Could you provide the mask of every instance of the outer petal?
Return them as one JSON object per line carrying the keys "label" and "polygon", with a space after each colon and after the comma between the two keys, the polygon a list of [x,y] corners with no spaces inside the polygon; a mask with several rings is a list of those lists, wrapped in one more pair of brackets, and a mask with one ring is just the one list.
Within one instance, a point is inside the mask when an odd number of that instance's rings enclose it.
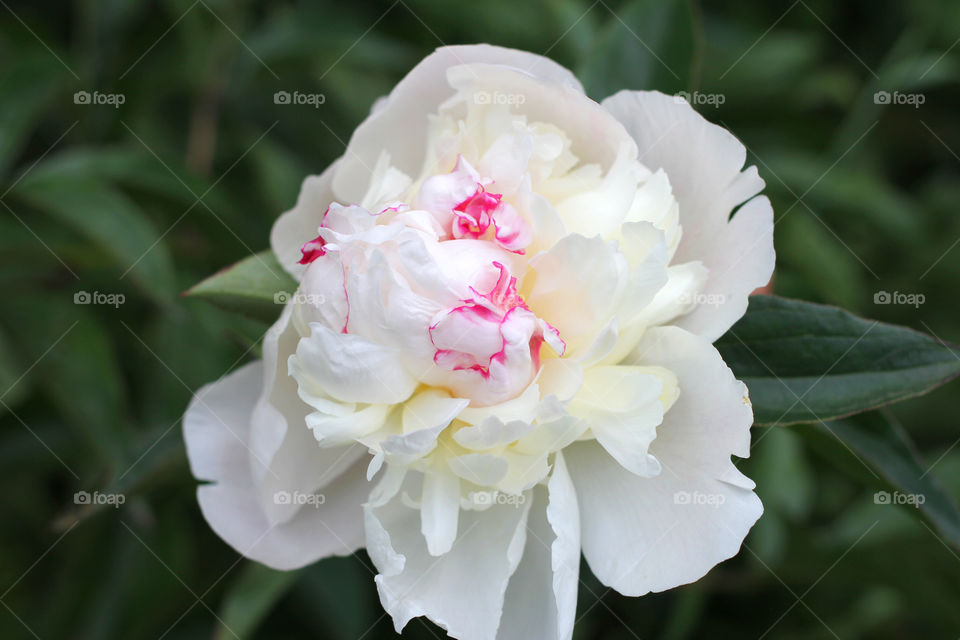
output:
{"label": "outer petal", "polygon": [[[689,314],[677,320],[676,325],[713,341],[723,335],[747,310],[749,294],[755,289],[768,283],[773,273],[775,260],[773,245],[773,210],[766,196],[758,196],[744,204],[720,233],[703,258],[703,262],[709,269],[708,279],[703,290],[703,299],[708,301],[708,305],[699,305]],[[710,300],[716,300],[717,304],[709,305]]]}
{"label": "outer petal", "polygon": [[741,172],[746,156],[745,147],[728,131],[707,121],[685,102],[658,92],[622,91],[604,100],[603,105],[622,122],[637,142],[641,161],[653,170],[664,169],[677,199],[683,234],[673,264],[701,260],[711,271],[706,293],[717,292],[726,295],[725,304],[699,307],[678,324],[713,341],[725,332],[744,312],[750,292],[769,281],[775,263],[772,236],[773,214],[766,198],[757,199],[740,209],[728,225],[732,209],[763,189],[764,183],[753,166]]}
{"label": "outer petal", "polygon": [[583,551],[596,577],[625,595],[638,596],[651,591],[661,591],[699,579],[716,564],[736,554],[746,534],[762,512],[761,503],[752,490],[754,484],[736,469],[729,456],[748,456],[752,414],[744,385],[735,379],[714,348],[704,340],[677,328],[651,328],[632,358],[638,362],[666,367],[678,376],[680,397],[667,413],[650,450],[662,464],[663,472],[651,479],[633,475],[614,462],[597,443],[578,443],[567,449],[566,456],[578,495],[583,529]]}
{"label": "outer petal", "polygon": [[[531,500],[519,505],[495,505],[484,511],[465,511],[460,514],[457,537],[450,550],[440,557],[431,556],[421,533],[419,511],[408,506],[397,496],[384,504],[374,502],[365,506],[368,553],[380,572],[376,580],[382,606],[393,618],[398,634],[413,617],[425,615],[454,637],[464,640],[494,640],[499,623],[508,582],[520,561],[526,538],[526,522]],[[408,484],[411,496],[419,493]]]}
{"label": "outer petal", "polygon": [[308,241],[315,237],[322,221],[324,213],[334,199],[331,187],[332,180],[342,162],[339,159],[333,163],[319,176],[309,176],[304,180],[295,206],[280,216],[274,224],[270,236],[271,247],[283,267],[299,281],[306,266],[297,264],[301,257],[300,248]]}
{"label": "outer petal", "polygon": [[359,202],[366,191],[371,173],[382,150],[388,151],[394,166],[409,175],[417,175],[424,160],[428,129],[428,114],[435,113],[443,102],[455,93],[447,80],[446,72],[449,67],[474,63],[484,63],[506,66],[547,82],[565,85],[582,92],[581,86],[569,71],[546,58],[525,52],[487,45],[441,47],[417,65],[392,91],[385,101],[355,130],[332,187],[339,198],[348,202]]}
{"label": "outer petal", "polygon": [[329,484],[366,454],[365,448],[360,446],[320,449],[306,422],[306,416],[312,409],[298,398],[296,381],[288,375],[286,354],[294,352],[300,336],[292,322],[297,307],[288,303],[277,322],[266,334],[263,341],[263,379],[262,388],[253,410],[247,446],[249,450],[247,468],[252,469],[253,484],[258,488],[261,506],[270,522],[275,523],[287,520],[297,512],[298,504],[278,502],[275,498],[277,491],[312,493]]}
{"label": "outer petal", "polygon": [[497,636],[497,640],[569,640],[572,636],[576,611],[580,558],[580,525],[576,494],[562,455],[558,453],[552,474],[545,492],[541,487],[535,490],[527,528],[527,542],[521,563],[511,579],[507,590],[505,607]]}
{"label": "outer petal", "polygon": [[248,446],[251,414],[263,381],[263,364],[256,361],[197,392],[184,417],[184,433],[191,470],[197,478],[214,482],[198,487],[198,501],[208,523],[224,540],[240,553],[274,568],[286,570],[301,567],[325,556],[350,554],[363,545],[361,502],[370,491],[364,477],[364,460],[355,464],[324,492],[323,504],[306,505],[285,523],[272,524],[262,509],[250,467]]}

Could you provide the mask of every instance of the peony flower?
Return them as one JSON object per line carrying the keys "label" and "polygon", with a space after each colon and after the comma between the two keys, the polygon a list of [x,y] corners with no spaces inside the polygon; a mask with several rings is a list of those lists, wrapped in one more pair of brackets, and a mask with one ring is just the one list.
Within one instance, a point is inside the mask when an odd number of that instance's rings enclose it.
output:
{"label": "peony flower", "polygon": [[306,178],[297,205],[278,220],[271,235],[272,249],[300,286],[264,339],[263,358],[198,391],[184,418],[185,439],[201,508],[211,527],[241,554],[277,569],[291,569],[365,547],[375,567],[378,595],[399,632],[414,616],[426,616],[455,638],[571,638],[575,615],[581,551],[599,581],[623,594],[637,596],[694,581],[735,553],[763,509],[751,483],[730,459],[748,456],[752,413],[748,395],[711,344],[745,313],[749,292],[769,281],[774,262],[771,209],[755,167],[744,170],[745,148],[728,132],[707,122],[685,102],[656,92],[623,91],[598,104],[587,97],[569,71],[540,56],[486,45],[442,48],[419,64],[355,131],[343,156],[320,175]]}

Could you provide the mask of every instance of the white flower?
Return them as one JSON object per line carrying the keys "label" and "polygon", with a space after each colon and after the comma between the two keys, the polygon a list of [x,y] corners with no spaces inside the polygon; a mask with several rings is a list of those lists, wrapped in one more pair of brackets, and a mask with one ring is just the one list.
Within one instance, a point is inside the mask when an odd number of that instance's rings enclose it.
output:
{"label": "white flower", "polygon": [[[599,104],[589,100],[571,73],[542,57],[488,45],[442,48],[415,68],[355,131],[345,154],[320,176],[307,178],[296,206],[278,220],[270,240],[281,262],[300,282],[300,290],[264,339],[264,358],[199,391],[184,420],[192,472],[203,481],[198,499],[210,526],[240,553],[273,567],[287,570],[365,546],[376,567],[380,599],[400,630],[412,617],[425,615],[457,638],[571,638],[581,550],[599,581],[626,595],[640,595],[694,581],[735,553],[763,510],[750,482],[730,460],[748,455],[752,412],[746,392],[710,344],[743,315],[751,290],[767,282],[773,269],[772,212],[754,167],[741,171],[746,153],[738,140],[675,99],[655,92],[621,92]],[[315,495],[323,500],[276,500],[276,496]]]}

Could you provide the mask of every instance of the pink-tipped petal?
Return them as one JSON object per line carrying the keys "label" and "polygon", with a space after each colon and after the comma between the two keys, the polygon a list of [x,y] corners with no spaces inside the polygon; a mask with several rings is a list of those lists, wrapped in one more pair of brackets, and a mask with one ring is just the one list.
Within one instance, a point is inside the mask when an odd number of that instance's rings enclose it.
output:
{"label": "pink-tipped petal", "polygon": [[496,229],[495,236],[496,241],[507,250],[520,253],[533,242],[533,232],[531,228],[515,209],[508,204],[503,204],[493,215],[493,223]]}
{"label": "pink-tipped petal", "polygon": [[301,248],[302,257],[297,263],[306,265],[312,262],[318,258],[327,254],[324,248],[326,242],[319,234],[317,237],[304,244]]}

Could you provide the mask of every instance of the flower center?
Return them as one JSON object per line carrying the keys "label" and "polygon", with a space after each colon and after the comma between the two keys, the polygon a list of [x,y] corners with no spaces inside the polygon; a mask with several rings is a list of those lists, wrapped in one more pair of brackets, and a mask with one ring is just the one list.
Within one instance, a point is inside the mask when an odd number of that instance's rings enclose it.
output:
{"label": "flower center", "polygon": [[[490,406],[516,397],[534,380],[541,366],[541,347],[546,342],[559,357],[566,347],[557,330],[533,312],[518,291],[518,279],[526,271],[525,249],[533,240],[532,228],[502,193],[492,192],[493,181],[482,177],[460,156],[451,172],[426,177],[415,194],[409,194],[410,205],[396,203],[375,213],[359,206],[331,205],[324,215],[317,237],[303,244],[301,262],[316,272],[315,262],[333,252],[341,268],[329,270],[329,277],[343,277],[343,333],[354,333],[369,339],[392,319],[374,320],[350,312],[363,304],[366,314],[379,308],[359,299],[351,282],[364,283],[369,290],[378,273],[406,279],[416,296],[407,298],[408,309],[395,308],[397,319],[410,312],[425,313],[423,326],[433,368],[419,376],[423,384],[448,391],[457,397],[470,399],[472,406]],[[423,273],[421,257],[409,263],[411,252],[425,250],[440,272]],[[371,267],[381,263],[386,270]]]}
{"label": "flower center", "polygon": [[488,404],[507,399],[523,390],[540,369],[540,348],[545,341],[559,355],[563,354],[565,347],[556,329],[537,317],[528,307],[516,289],[517,281],[501,262],[493,262],[500,274],[496,283],[488,293],[482,294],[470,286],[473,297],[461,300],[462,304],[439,313],[429,329],[430,340],[436,349],[433,361],[446,371],[470,373],[453,380],[454,391],[473,389],[475,394],[477,382],[486,387],[485,400]]}
{"label": "flower center", "polygon": [[478,238],[485,234],[491,223],[492,215],[501,205],[502,194],[490,194],[485,191],[482,185],[478,183],[476,192],[468,198],[454,207],[453,212],[455,219],[453,223],[453,233],[455,237],[461,238],[465,237]]}
{"label": "flower center", "polygon": [[451,173],[432,176],[426,179],[420,189],[416,204],[436,214],[443,229],[452,238],[490,239],[505,249],[522,255],[533,239],[532,229],[512,205],[504,201],[502,194],[489,192],[486,187],[491,181],[482,179],[477,172],[461,155]]}

